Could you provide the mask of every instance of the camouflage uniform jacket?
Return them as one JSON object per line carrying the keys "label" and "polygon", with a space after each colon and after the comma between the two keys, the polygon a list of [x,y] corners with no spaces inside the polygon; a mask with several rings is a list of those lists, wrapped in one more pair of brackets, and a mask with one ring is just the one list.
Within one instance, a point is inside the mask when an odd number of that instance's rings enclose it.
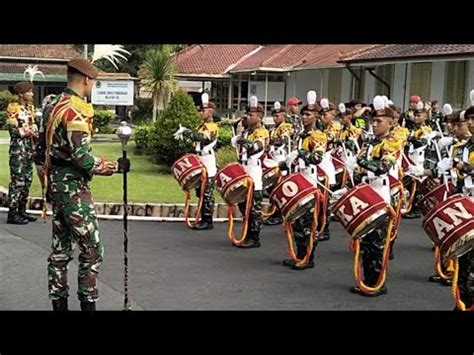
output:
{"label": "camouflage uniform jacket", "polygon": [[[389,136],[382,138],[376,138],[369,142],[361,151],[358,158],[358,165],[362,168],[373,173],[378,176],[388,173],[390,169],[396,162],[401,153],[402,147],[402,143],[389,135]],[[356,172],[360,174],[364,173],[363,169]]]}
{"label": "camouflage uniform jacket", "polygon": [[27,131],[38,132],[38,128],[35,122],[35,109],[33,105],[24,106],[16,102],[11,102],[7,108],[7,123],[11,139],[10,146],[10,152],[22,153],[24,154],[32,152],[33,146],[33,137],[27,134]]}
{"label": "camouflage uniform jacket", "polygon": [[63,170],[64,174],[49,174],[53,181],[59,181],[86,178],[86,180],[91,180],[93,174],[100,170],[103,163],[104,159],[92,156],[90,145],[92,130],[93,117],[94,113],[92,104],[87,103],[72,90],[68,88],[60,97],[47,120],[46,137],[46,154],[47,164],[50,170],[57,170],[58,167]]}

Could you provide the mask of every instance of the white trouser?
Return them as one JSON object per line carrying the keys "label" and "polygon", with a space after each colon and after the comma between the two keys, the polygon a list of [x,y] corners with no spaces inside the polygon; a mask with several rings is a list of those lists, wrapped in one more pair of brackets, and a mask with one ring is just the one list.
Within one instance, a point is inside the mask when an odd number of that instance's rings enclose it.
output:
{"label": "white trouser", "polygon": [[198,157],[200,161],[206,168],[208,176],[208,178],[211,178],[215,176],[217,171],[216,163],[216,159],[215,155],[214,150],[211,150],[209,154],[199,153],[198,152]]}
{"label": "white trouser", "polygon": [[262,178],[262,168],[260,160],[257,158],[251,158],[247,160],[248,161],[242,163],[242,165],[247,174],[250,176],[254,184],[254,191],[261,191],[263,187]]}

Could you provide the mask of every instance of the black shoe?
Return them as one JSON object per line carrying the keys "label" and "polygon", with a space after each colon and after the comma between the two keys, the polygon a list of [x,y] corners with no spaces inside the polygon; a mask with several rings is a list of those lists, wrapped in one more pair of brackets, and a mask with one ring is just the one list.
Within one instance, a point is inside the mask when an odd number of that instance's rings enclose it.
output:
{"label": "black shoe", "polygon": [[384,285],[380,290],[375,292],[365,293],[361,292],[361,295],[367,297],[376,297],[387,294],[387,289]]}
{"label": "black shoe", "polygon": [[96,303],[94,302],[85,302],[81,301],[80,305],[81,309],[81,311],[96,311]]}
{"label": "black shoe", "polygon": [[452,280],[450,279],[442,279],[440,283],[441,285],[446,286],[452,286]]}
{"label": "black shoe", "polygon": [[260,242],[258,241],[252,240],[254,239],[250,239],[248,240],[243,242],[242,244],[236,246],[239,248],[247,249],[250,248],[257,248],[261,246]]}
{"label": "black shoe", "polygon": [[277,216],[273,216],[263,221],[263,224],[266,225],[277,225],[282,223],[283,221],[283,219],[281,217]]}
{"label": "black shoe", "polygon": [[354,286],[350,288],[350,292],[356,294],[360,294],[362,292],[360,288],[358,286]]}
{"label": "black shoe", "polygon": [[7,220],[7,224],[11,224],[24,225],[29,223],[28,219],[22,217],[21,215],[17,214],[9,214]]}
{"label": "black shoe", "polygon": [[292,259],[285,259],[285,261],[284,259],[282,263],[283,265],[284,266],[291,267],[295,266],[295,261]]}
{"label": "black shoe", "polygon": [[193,227],[192,228],[192,229],[197,230],[209,230],[213,229],[213,224],[214,223],[202,220],[199,223]]}
{"label": "black shoe", "polygon": [[325,241],[330,240],[330,233],[328,232],[324,232],[316,239],[319,241]]}
{"label": "black shoe", "polygon": [[33,222],[37,221],[37,217],[32,216],[25,213],[22,213],[21,215],[25,220],[26,218],[29,222]]}
{"label": "black shoe", "polygon": [[437,283],[441,282],[442,278],[438,275],[437,274],[430,276],[428,279],[429,282]]}
{"label": "black shoe", "polygon": [[409,212],[409,213],[403,216],[403,218],[408,219],[414,219],[421,218],[421,214],[417,212]]}
{"label": "black shoe", "polygon": [[354,286],[350,288],[350,292],[355,294],[359,294],[366,297],[376,297],[382,295],[387,294],[387,288],[384,286],[378,291],[366,294],[367,293],[362,292],[362,291],[358,286]]}
{"label": "black shoe", "polygon": [[393,260],[394,258],[394,256],[393,249],[390,249],[389,256],[389,260]]}
{"label": "black shoe", "polygon": [[315,265],[314,261],[311,261],[305,264],[301,265],[296,264],[292,266],[292,269],[295,270],[303,270],[313,268],[315,267]]}
{"label": "black shoe", "polygon": [[56,300],[52,300],[53,311],[68,311],[68,302],[67,298],[60,298]]}

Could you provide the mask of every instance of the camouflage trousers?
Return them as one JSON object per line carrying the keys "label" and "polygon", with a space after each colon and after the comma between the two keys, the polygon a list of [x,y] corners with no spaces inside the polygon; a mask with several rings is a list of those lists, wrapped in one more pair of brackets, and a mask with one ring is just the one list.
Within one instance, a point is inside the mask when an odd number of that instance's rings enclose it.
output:
{"label": "camouflage trousers", "polygon": [[30,188],[32,181],[33,162],[30,154],[16,154],[11,151],[9,160],[10,170],[10,179],[8,200],[9,210],[12,213],[25,212]]}
{"label": "camouflage trousers", "polygon": [[[309,211],[302,216],[294,221],[293,224],[294,237],[297,251],[296,252],[298,258],[300,259],[304,258],[306,254],[307,248],[310,242],[311,227],[313,223],[314,208]],[[313,249],[311,253],[309,261],[313,261],[314,257],[314,251],[317,245],[317,237],[314,238]],[[320,218],[321,214],[317,217]]]}
{"label": "camouflage trousers", "polygon": [[69,289],[67,277],[69,262],[73,259],[73,255],[76,245],[79,245],[78,294],[79,300],[86,302],[94,302],[98,300],[97,277],[99,267],[103,261],[104,248],[99,236],[97,217],[88,183],[82,180],[71,180],[64,182],[50,182],[49,196],[51,200],[53,209],[52,244],[52,252],[48,259],[48,283],[50,300],[69,297]]}
{"label": "camouflage trousers", "polygon": [[[248,224],[249,222],[247,233],[245,240],[251,239],[255,241],[259,241],[261,231],[263,227],[262,208],[263,193],[260,189],[259,191],[254,191],[253,201],[251,209]],[[246,200],[242,203],[239,203],[238,206],[241,213],[245,215]]]}
{"label": "camouflage trousers", "polygon": [[364,277],[364,282],[369,286],[375,286],[382,268],[383,256],[383,250],[385,242],[385,238],[387,230],[386,226],[371,232],[361,239],[360,247]]}
{"label": "camouflage trousers", "polygon": [[459,258],[459,275],[458,282],[460,293],[461,300],[464,302],[467,308],[471,307],[474,303],[474,250],[471,251],[463,255]]}
{"label": "camouflage trousers", "polygon": [[[204,194],[201,210],[201,216],[204,220],[208,221],[212,221],[213,214],[215,206],[214,189],[214,178],[208,178]],[[200,198],[201,191],[200,187],[196,189],[196,196]]]}

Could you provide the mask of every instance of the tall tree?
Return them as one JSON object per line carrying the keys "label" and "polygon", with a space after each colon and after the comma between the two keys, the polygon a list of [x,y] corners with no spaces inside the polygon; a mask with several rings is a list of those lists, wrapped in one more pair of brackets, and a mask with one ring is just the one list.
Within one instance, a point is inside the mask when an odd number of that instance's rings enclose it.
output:
{"label": "tall tree", "polygon": [[153,104],[153,121],[156,120],[157,113],[160,106],[164,109],[170,97],[176,86],[175,76],[177,67],[175,58],[172,54],[174,47],[169,45],[164,45],[159,49],[154,49],[147,52],[138,72],[138,75],[141,80],[142,85],[150,90]]}

